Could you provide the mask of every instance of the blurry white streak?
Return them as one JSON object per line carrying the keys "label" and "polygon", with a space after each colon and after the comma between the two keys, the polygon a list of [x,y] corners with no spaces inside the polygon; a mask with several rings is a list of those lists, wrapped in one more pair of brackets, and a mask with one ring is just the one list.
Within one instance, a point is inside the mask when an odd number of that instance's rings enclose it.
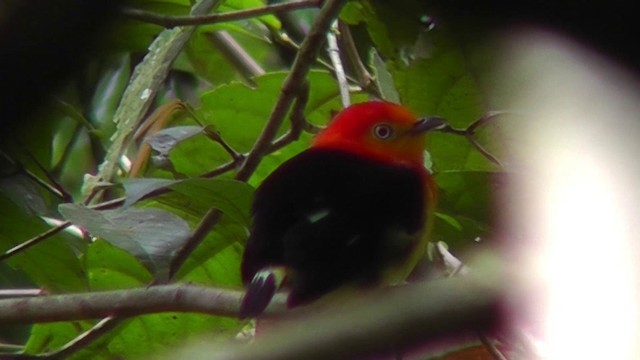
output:
{"label": "blurry white streak", "polygon": [[640,359],[640,346],[636,341],[640,336],[638,267],[640,254],[638,242],[640,211],[640,169],[637,158],[640,153],[640,92],[630,76],[614,69],[602,59],[570,42],[548,33],[530,32],[521,34],[510,41],[505,63],[511,68],[505,76],[504,91],[515,95],[514,107],[524,109],[529,116],[515,131],[514,164],[519,164],[511,199],[516,203],[506,207],[519,209],[509,231],[514,238],[523,237],[525,246],[517,250],[525,260],[518,265],[529,263],[531,267],[522,269],[525,279],[538,277],[535,292],[539,298],[529,299],[534,312],[544,320],[542,342],[549,359]]}
{"label": "blurry white streak", "polygon": [[126,173],[130,173],[129,172],[131,169],[132,162],[131,161],[126,155],[122,155],[120,159],[120,166],[122,170]]}
{"label": "blurry white streak", "polygon": [[436,249],[441,257],[444,264],[447,272],[449,276],[453,276],[459,274],[464,276],[468,275],[469,271],[467,267],[457,258],[452,254],[448,250],[446,243],[439,241],[436,244]]}
{"label": "blurry white streak", "polygon": [[[84,239],[84,234],[82,230],[78,227],[74,225],[69,225],[62,231],[64,231],[80,239]],[[61,220],[49,217],[43,217],[45,216],[41,217],[48,225],[53,227],[58,226],[60,226],[66,222],[66,221]]]}

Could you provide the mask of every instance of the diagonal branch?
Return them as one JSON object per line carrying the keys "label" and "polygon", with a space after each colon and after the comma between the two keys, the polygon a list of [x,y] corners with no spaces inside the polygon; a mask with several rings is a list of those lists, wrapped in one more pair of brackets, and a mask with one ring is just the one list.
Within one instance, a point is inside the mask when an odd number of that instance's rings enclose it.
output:
{"label": "diagonal branch", "polygon": [[[280,95],[262,132],[234,178],[240,181],[247,181],[253,173],[264,156],[270,151],[278,130],[282,124],[294,100],[303,93],[306,82],[306,77],[312,65],[315,61],[318,52],[324,41],[325,35],[344,4],[346,0],[328,0],[321,9],[308,35],[303,42],[293,64],[290,72],[284,82]],[[172,261],[170,269],[170,278],[175,275],[191,253],[218,222],[222,214],[216,209],[211,209],[206,214],[183,247]]]}
{"label": "diagonal branch", "polygon": [[295,59],[291,70],[284,82],[280,95],[271,113],[266,125],[248,156],[244,164],[236,176],[237,180],[246,181],[251,176],[266,153],[291,106],[295,97],[303,90],[304,80],[316,58],[319,50],[325,39],[325,35],[344,4],[346,0],[328,0],[322,8],[308,34],[303,42]]}
{"label": "diagonal branch", "polygon": [[[162,31],[150,46],[150,50],[141,63],[137,65],[133,76],[124,93],[114,116],[113,121],[118,125],[110,146],[103,162],[99,167],[98,174],[94,177],[89,179],[83,187],[83,193],[89,197],[93,195],[101,182],[110,182],[116,173],[119,161],[132,138],[136,128],[153,101],[158,90],[164,81],[172,64],[194,31],[194,27],[181,27]],[[207,13],[221,2],[220,0],[201,0],[192,7],[192,14],[202,14]]]}

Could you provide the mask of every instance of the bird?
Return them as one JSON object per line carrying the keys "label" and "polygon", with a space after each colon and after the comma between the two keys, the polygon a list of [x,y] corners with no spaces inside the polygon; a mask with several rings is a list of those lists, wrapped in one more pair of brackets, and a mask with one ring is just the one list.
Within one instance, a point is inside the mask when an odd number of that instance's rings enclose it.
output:
{"label": "bird", "polygon": [[402,283],[425,253],[429,229],[436,199],[436,187],[432,177],[424,165],[425,133],[433,127],[426,118],[419,118],[405,106],[381,100],[372,100],[349,106],[337,114],[313,140],[310,147],[283,163],[265,178],[255,191],[252,209],[252,222],[241,265],[241,276],[246,288],[240,307],[240,318],[255,318],[261,315],[279,290],[288,287],[287,308],[310,304],[328,294],[347,287],[372,287]]}

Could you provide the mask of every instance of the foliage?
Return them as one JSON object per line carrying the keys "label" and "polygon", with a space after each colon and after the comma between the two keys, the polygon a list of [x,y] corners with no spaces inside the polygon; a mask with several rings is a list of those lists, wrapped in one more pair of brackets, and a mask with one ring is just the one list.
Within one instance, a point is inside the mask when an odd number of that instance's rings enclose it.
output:
{"label": "foliage", "polygon": [[[145,164],[134,179],[128,176],[125,165],[97,200],[123,199],[116,208],[102,210],[88,205],[82,192],[83,175],[96,173],[117,128],[111,120],[136,66],[162,27],[128,19],[120,19],[103,45],[109,55],[91,60],[79,78],[51,97],[50,103],[38,112],[33,127],[22,129],[3,147],[0,192],[0,250],[6,251],[68,219],[84,233],[60,232],[0,262],[0,284],[3,288],[38,287],[51,294],[145,287],[153,280],[167,279],[171,259],[212,206],[224,215],[185,262],[173,280],[217,287],[240,288],[239,263],[250,220],[250,207],[253,190],[276,166],[307,147],[313,134],[303,132],[298,140],[266,155],[247,184],[233,179],[235,155],[250,152],[270,116],[289,70],[291,49],[280,43],[275,34],[287,30],[276,15],[266,15],[245,20],[200,26],[178,56],[155,99],[154,112],[176,99],[182,103],[155,122],[127,150],[127,158]],[[401,102],[420,114],[442,116],[458,127],[465,127],[488,111],[478,66],[487,60],[459,45],[444,26],[430,25],[427,10],[418,2],[351,1],[343,8],[340,18],[351,26],[363,61],[381,77],[390,78],[396,90]],[[433,238],[447,242],[454,250],[463,250],[474,244],[474,239],[486,237],[491,232],[490,195],[500,168],[481,155],[464,137],[436,133],[430,136],[430,161],[440,193]],[[199,334],[212,333],[232,339],[247,323],[233,318],[179,313],[165,313],[133,317],[73,356],[78,359],[136,358],[163,352]],[[311,92],[303,114],[310,124],[322,127],[341,106],[338,87],[329,69],[316,63],[307,77]],[[31,354],[53,351],[91,327],[95,320],[34,324],[25,338],[11,340],[25,343],[24,352]],[[248,77],[209,35],[223,30],[264,70]],[[188,14],[191,2],[185,0],[132,1],[137,8],[164,14]],[[241,10],[263,5],[262,1],[225,0],[218,11]],[[295,13],[304,28],[314,19],[315,9]],[[63,189],[73,201],[36,183],[34,178]],[[353,103],[376,97],[363,89],[351,95]],[[230,163],[227,172],[201,177]],[[291,126],[286,121],[277,132],[283,136]],[[13,331],[0,325],[0,338]],[[484,145],[492,140],[493,132],[481,138]],[[144,153],[145,137],[152,149]],[[378,55],[382,65],[373,63]]]}

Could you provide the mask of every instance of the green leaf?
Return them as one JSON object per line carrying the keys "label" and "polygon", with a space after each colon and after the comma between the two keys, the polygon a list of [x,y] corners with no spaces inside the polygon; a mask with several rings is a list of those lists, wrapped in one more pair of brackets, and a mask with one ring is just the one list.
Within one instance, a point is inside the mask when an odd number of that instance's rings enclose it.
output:
{"label": "green leaf", "polygon": [[439,172],[434,177],[439,188],[437,212],[434,218],[433,240],[443,241],[452,246],[453,250],[458,251],[463,250],[474,244],[476,238],[484,239],[491,233],[493,220],[492,216],[493,200],[492,195],[495,189],[495,177],[500,175],[492,172],[460,171]]}
{"label": "green leaf", "polygon": [[223,212],[226,216],[243,225],[249,226],[250,220],[250,210],[253,194],[253,188],[245,183],[233,180],[193,178],[175,184],[170,186],[171,189],[189,198],[191,206],[202,209],[207,209],[214,207]]}
{"label": "green leaf", "polygon": [[[265,6],[265,2],[260,0],[226,0],[219,8],[220,12],[234,11],[251,9]],[[269,15],[264,15],[257,18],[258,19],[267,26],[275,30],[279,30],[281,28],[281,24],[277,17],[271,14],[267,14]]]}
{"label": "green leaf", "polygon": [[145,196],[157,190],[168,186],[177,182],[176,180],[149,178],[136,178],[132,179],[127,179],[122,183],[125,189],[126,197],[123,207],[127,207],[135,203]]}
{"label": "green leaf", "polygon": [[[239,274],[241,254],[248,235],[247,224],[240,223],[229,216],[223,215],[214,228],[207,235],[190,256],[175,277],[180,280],[205,285],[218,285],[222,284],[240,287],[240,278]],[[211,204],[192,202],[192,199],[177,192],[172,192],[154,198],[146,202],[146,206],[159,207],[177,214],[188,221],[194,228],[200,222],[205,213],[210,208]],[[224,269],[220,271],[220,264],[225,264]]]}
{"label": "green leaf", "polygon": [[130,208],[111,210],[96,211],[77,204],[64,204],[59,207],[61,213],[69,220],[85,228],[93,235],[102,238],[132,254],[148,267],[159,280],[168,277],[169,264],[174,251],[181,247],[190,234],[190,228],[184,220],[168,212],[157,209],[146,209]]}
{"label": "green leaf", "polygon": [[204,129],[199,126],[178,126],[161,130],[154,134],[151,138],[147,140],[152,149],[156,151],[161,155],[166,157],[174,147],[178,145],[179,143],[199,134],[203,133]]}
{"label": "green leaf", "polygon": [[365,24],[368,34],[383,58],[404,61],[412,57],[411,52],[423,28],[421,18],[427,14],[428,2],[409,0],[400,0],[396,1],[366,1],[350,2],[346,4],[340,15],[341,19],[352,25]]}
{"label": "green leaf", "polygon": [[103,73],[98,83],[92,99],[89,113],[89,117],[93,123],[99,128],[102,134],[105,134],[105,144],[109,136],[115,131],[116,125],[113,121],[113,116],[120,101],[130,77],[130,54],[121,54],[108,63],[108,68]]}
{"label": "green leaf", "polygon": [[375,49],[372,49],[370,53],[371,61],[372,68],[374,69],[375,80],[378,88],[379,89],[383,99],[392,102],[396,103],[400,103],[400,99],[395,87],[394,81],[386,67],[386,65],[379,55]]}
{"label": "green leaf", "polygon": [[233,81],[243,80],[241,65],[239,65],[222,51],[225,45],[218,44],[215,38],[211,36],[214,32],[224,31],[241,47],[252,60],[259,64],[264,71],[272,71],[281,68],[280,63],[269,61],[265,58],[271,55],[272,45],[268,40],[267,33],[251,25],[253,21],[245,22],[246,26],[241,26],[234,23],[223,23],[199,26],[188,43],[186,49],[186,53],[193,67],[199,75],[211,83],[216,85],[229,83]]}
{"label": "green leaf", "polygon": [[[454,127],[465,128],[472,122],[481,117],[487,110],[484,106],[482,89],[475,74],[477,69],[472,68],[470,59],[472,55],[462,50],[443,29],[429,32],[429,41],[433,42],[434,49],[429,57],[417,60],[406,66],[394,61],[388,64],[403,103],[421,115],[436,115],[444,118]],[[499,169],[473,147],[467,139],[459,135],[435,133],[429,137],[429,149],[436,172],[454,170],[494,171]]]}
{"label": "green leaf", "polygon": [[[8,265],[28,275],[31,280],[38,286],[42,287],[51,293],[57,293],[86,290],[87,286],[84,273],[80,263],[69,244],[71,240],[67,234],[59,233],[6,260]],[[37,235],[49,230],[51,228],[45,222],[35,215],[26,213],[0,190],[0,215],[0,248],[5,251]]]}
{"label": "green leaf", "polygon": [[[287,74],[283,72],[275,72],[254,78],[255,88],[249,87],[241,83],[236,83],[220,86],[211,91],[204,93],[201,97],[202,106],[199,110],[200,117],[206,125],[213,125],[228,144],[239,152],[246,152],[250,150],[264,126],[276,102]],[[216,143],[201,134],[177,145],[169,156],[177,171],[184,174],[195,176],[205,173],[231,160],[229,154]],[[337,85],[329,73],[322,71],[312,71],[309,75],[310,92],[305,114],[309,122],[319,125],[325,125],[331,117],[331,113],[341,109]],[[280,134],[284,133],[289,125],[286,120],[281,129]],[[309,137],[304,136],[303,140],[307,146]],[[355,96],[354,99],[362,99],[362,96]]]}
{"label": "green leaf", "polygon": [[463,228],[459,221],[452,216],[439,212],[435,212],[434,216],[443,221],[455,229],[461,231],[463,230]]}
{"label": "green leaf", "polygon": [[88,278],[89,286],[92,291],[97,291],[132,288],[143,286],[147,286],[153,279],[152,274],[134,257],[129,253],[124,250],[114,246],[103,240],[97,239],[88,246],[86,254],[84,258],[84,262]]}
{"label": "green leaf", "polygon": [[[74,322],[62,322],[42,324],[35,324],[32,328],[31,334],[29,339],[25,346],[24,352],[27,354],[39,354],[45,352],[56,351],[67,343],[75,338],[83,332],[90,329],[93,325],[93,322],[85,321],[78,321]],[[78,355],[93,356],[93,353],[81,350]]]}
{"label": "green leaf", "polygon": [[[107,47],[113,48],[117,51],[146,52],[149,45],[158,34],[164,28],[158,25],[143,22],[125,17],[118,17],[112,31],[108,39]],[[188,15],[191,5],[190,1],[186,0],[178,0],[174,1],[168,0],[149,1],[143,0],[135,0],[127,4],[136,8],[161,14],[174,15]]]}
{"label": "green leaf", "polygon": [[160,354],[165,353],[190,340],[194,340],[206,334],[216,334],[221,341],[230,341],[245,323],[236,319],[185,313],[161,313],[163,314],[145,315],[129,320],[126,324],[119,326],[114,332],[113,340],[107,346],[112,358],[141,359],[155,358]]}
{"label": "green leaf", "polygon": [[196,178],[184,180],[169,187],[174,191],[153,198],[145,202],[145,206],[152,206],[170,211],[185,219],[195,228],[207,211],[212,208],[217,208],[224,214],[213,229],[191,255],[177,275],[176,279],[202,284],[219,284],[240,286],[239,271],[242,245],[246,242],[250,220],[250,210],[253,194],[253,188],[246,183],[225,179],[209,179]]}

